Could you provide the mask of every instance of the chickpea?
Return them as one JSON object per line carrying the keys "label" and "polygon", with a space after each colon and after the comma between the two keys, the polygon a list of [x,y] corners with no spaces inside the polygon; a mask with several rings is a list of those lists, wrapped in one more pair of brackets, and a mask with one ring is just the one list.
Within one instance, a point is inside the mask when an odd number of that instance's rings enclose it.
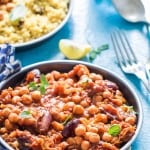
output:
{"label": "chickpea", "polygon": [[[4,97],[8,95],[8,90],[4,89],[6,90],[4,90],[1,92],[1,96]],[[0,13],[0,18],[1,16],[1,11]]]}
{"label": "chickpea", "polygon": [[11,95],[9,93],[5,96],[4,101],[4,102],[8,104],[9,103],[11,103]]}
{"label": "chickpea", "polygon": [[59,145],[62,149],[66,149],[68,145],[69,144],[65,141],[62,141]]}
{"label": "chickpea", "polygon": [[69,78],[65,80],[66,83],[70,85],[73,85],[74,84],[74,80],[70,78]]}
{"label": "chickpea", "polygon": [[121,99],[117,98],[113,99],[112,100],[112,101],[115,105],[120,106],[124,103],[123,102]]}
{"label": "chickpea", "polygon": [[68,114],[63,113],[65,112],[60,112],[58,115],[58,120],[61,121],[65,121],[65,120],[68,116]]}
{"label": "chickpea", "polygon": [[13,129],[13,125],[7,118],[4,123],[5,124],[5,128],[9,130],[12,130]]}
{"label": "chickpea", "polygon": [[99,110],[96,106],[92,105],[88,108],[88,113],[92,115],[93,115],[99,112]]}
{"label": "chickpea", "polygon": [[89,141],[83,140],[85,141],[82,141],[81,145],[81,149],[84,150],[89,150],[90,146],[90,145]]}
{"label": "chickpea", "polygon": [[59,79],[61,75],[60,72],[56,71],[52,71],[52,73],[51,73],[54,77],[55,80],[58,80]]}
{"label": "chickpea", "polygon": [[1,127],[3,128],[0,128],[0,133],[3,134],[8,132],[6,128],[5,127]]}
{"label": "chickpea", "polygon": [[110,142],[112,139],[113,138],[109,133],[105,132],[104,133],[102,137],[102,140],[106,142]]}
{"label": "chickpea", "polygon": [[90,132],[86,132],[85,137],[85,139],[89,140],[91,143],[98,143],[100,140],[100,136],[96,133]]}
{"label": "chickpea", "polygon": [[68,139],[67,137],[67,143],[70,145],[76,144],[74,138],[73,137],[69,137]]}
{"label": "chickpea", "polygon": [[111,92],[107,90],[108,91],[104,91],[102,95],[104,99],[105,98],[109,98],[112,97],[112,93]]}
{"label": "chickpea", "polygon": [[76,103],[77,104],[79,104],[81,100],[81,97],[79,95],[75,95],[73,96],[72,97],[72,101]]}
{"label": "chickpea", "polygon": [[98,131],[99,135],[100,134],[104,133],[106,129],[105,130],[105,125],[102,123],[101,123],[97,125]]}
{"label": "chickpea", "polygon": [[68,103],[71,99],[67,97],[65,97],[65,99],[64,97],[62,101],[65,103]]}
{"label": "chickpea", "polygon": [[21,95],[21,96],[25,94],[29,94],[29,89],[26,87],[21,87],[19,90],[19,95]]}
{"label": "chickpea", "polygon": [[84,107],[85,108],[89,106],[89,104],[86,100],[82,100],[80,103],[80,105]]}
{"label": "chickpea", "polygon": [[32,103],[32,99],[31,95],[24,94],[22,97],[22,103],[28,105]]}
{"label": "chickpea", "polygon": [[51,109],[51,114],[54,119],[58,121],[60,121],[60,110],[57,108],[55,107]]}
{"label": "chickpea", "polygon": [[125,121],[126,122],[132,125],[134,125],[136,121],[136,117],[134,116],[130,116],[126,118]]}
{"label": "chickpea", "polygon": [[83,124],[79,124],[75,129],[75,133],[77,136],[81,136],[85,134],[86,132],[86,128]]}
{"label": "chickpea", "polygon": [[20,114],[21,110],[18,108],[14,108],[12,112],[16,114]]}
{"label": "chickpea", "polygon": [[75,105],[73,108],[73,113],[78,115],[82,115],[84,112],[84,108],[80,105]]}
{"label": "chickpea", "polygon": [[11,138],[13,138],[17,136],[17,132],[15,131],[14,131],[10,133],[9,136]]}
{"label": "chickpea", "polygon": [[19,119],[18,115],[15,113],[10,113],[10,116],[9,114],[8,118],[11,123],[17,123]]}
{"label": "chickpea", "polygon": [[87,127],[87,131],[90,132],[98,133],[98,128],[90,126],[89,124]]}
{"label": "chickpea", "polygon": [[49,81],[54,81],[54,77],[51,73],[47,73],[46,75],[46,79]]}
{"label": "chickpea", "polygon": [[106,114],[100,114],[100,113],[96,115],[94,119],[95,119],[94,122],[100,122],[107,123],[108,122],[108,118]]}
{"label": "chickpea", "polygon": [[75,142],[77,145],[81,145],[81,144],[83,140],[83,138],[79,136],[75,136],[74,138]]}
{"label": "chickpea", "polygon": [[88,126],[86,125],[90,122],[84,117],[81,117],[80,120],[80,122],[86,126]]}
{"label": "chickpea", "polygon": [[122,92],[118,90],[116,90],[116,95],[121,96],[122,96]]}
{"label": "chickpea", "polygon": [[72,111],[75,104],[74,102],[69,102],[65,104],[64,103],[63,110],[66,111]]}
{"label": "chickpea", "polygon": [[2,111],[3,116],[7,118],[11,112],[11,109],[10,109],[6,107],[6,109],[5,107]]}
{"label": "chickpea", "polygon": [[40,91],[33,91],[31,94],[32,99],[36,102],[39,102],[41,98],[41,94]]}
{"label": "chickpea", "polygon": [[19,94],[19,90],[16,90],[12,91],[12,96],[18,96]]}
{"label": "chickpea", "polygon": [[122,103],[122,104],[126,102],[126,99],[121,95],[115,95],[115,99],[119,100],[120,102],[117,103]]}
{"label": "chickpea", "polygon": [[90,73],[90,78],[94,81],[98,80],[102,80],[103,79],[102,75],[101,75],[94,73]]}
{"label": "chickpea", "polygon": [[14,96],[12,99],[12,103],[15,104],[16,104],[16,103],[21,101],[21,97],[19,96]]}
{"label": "chickpea", "polygon": [[103,97],[101,95],[96,95],[93,97],[93,101],[96,105],[99,101],[100,103],[103,99]]}
{"label": "chickpea", "polygon": [[35,125],[36,121],[34,118],[30,117],[31,118],[21,118],[18,123],[21,125],[25,125],[30,126],[31,125]]}
{"label": "chickpea", "polygon": [[59,123],[60,122],[53,121],[51,124],[55,130],[60,131],[62,131],[64,127],[63,124]]}

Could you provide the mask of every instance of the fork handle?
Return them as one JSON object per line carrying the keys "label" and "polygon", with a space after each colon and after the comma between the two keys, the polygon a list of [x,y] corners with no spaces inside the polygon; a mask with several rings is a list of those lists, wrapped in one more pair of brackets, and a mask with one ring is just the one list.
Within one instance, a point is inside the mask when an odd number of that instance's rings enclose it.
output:
{"label": "fork handle", "polygon": [[149,80],[147,79],[146,72],[142,72],[142,70],[140,74],[136,74],[136,75],[143,83],[145,87],[148,91],[149,93],[150,91]]}
{"label": "fork handle", "polygon": [[147,82],[143,81],[144,86],[145,86],[148,91],[149,93],[150,91],[149,84],[147,83],[149,83],[147,79]]}
{"label": "fork handle", "polygon": [[145,65],[146,65],[146,73],[150,84],[150,24],[146,24],[147,33],[148,43],[149,54],[148,59]]}

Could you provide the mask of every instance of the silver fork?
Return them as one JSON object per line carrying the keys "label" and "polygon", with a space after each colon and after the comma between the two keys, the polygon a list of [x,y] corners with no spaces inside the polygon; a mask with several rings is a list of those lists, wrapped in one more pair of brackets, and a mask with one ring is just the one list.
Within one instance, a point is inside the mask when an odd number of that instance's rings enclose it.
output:
{"label": "silver fork", "polygon": [[143,83],[148,91],[150,92],[150,89],[148,85],[148,81],[145,68],[143,64],[137,60],[137,59],[136,55],[135,55],[133,50],[124,32],[119,30],[115,30],[111,35],[111,39],[113,44],[115,53],[119,64],[121,68],[125,73],[132,74],[136,75]]}

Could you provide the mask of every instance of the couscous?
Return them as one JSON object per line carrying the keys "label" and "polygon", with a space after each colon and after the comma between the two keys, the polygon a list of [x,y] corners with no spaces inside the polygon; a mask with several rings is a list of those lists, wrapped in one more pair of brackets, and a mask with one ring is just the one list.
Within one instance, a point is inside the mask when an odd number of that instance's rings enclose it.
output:
{"label": "couscous", "polygon": [[9,43],[13,44],[16,43],[21,43],[29,41],[35,39],[52,31],[56,28],[57,28],[59,24],[63,21],[66,16],[68,9],[69,0],[0,0],[0,44]]}

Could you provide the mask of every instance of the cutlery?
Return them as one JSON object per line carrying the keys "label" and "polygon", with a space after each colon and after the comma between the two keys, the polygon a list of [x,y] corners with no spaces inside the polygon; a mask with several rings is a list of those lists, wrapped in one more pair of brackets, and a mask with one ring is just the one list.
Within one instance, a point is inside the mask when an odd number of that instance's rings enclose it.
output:
{"label": "cutlery", "polygon": [[[119,14],[126,20],[130,22],[136,23],[137,22],[141,22],[145,23],[148,36],[149,39],[150,37],[150,33],[149,29],[150,21],[150,12],[148,7],[150,3],[150,1],[148,4],[148,1],[138,0],[122,0],[120,1],[116,0],[112,0],[113,3]],[[149,80],[150,83],[150,55],[145,65],[147,76]],[[150,40],[149,42],[149,51],[150,49]]]}
{"label": "cutlery", "polygon": [[111,37],[111,38],[114,48],[115,53],[119,64],[123,72],[130,74],[133,74],[139,78],[143,83],[148,91],[150,92],[150,89],[148,85],[148,81],[146,73],[146,70],[144,66],[141,62],[139,62],[135,55],[133,50],[129,43],[125,34],[123,31],[115,30],[117,31],[112,32]]}

